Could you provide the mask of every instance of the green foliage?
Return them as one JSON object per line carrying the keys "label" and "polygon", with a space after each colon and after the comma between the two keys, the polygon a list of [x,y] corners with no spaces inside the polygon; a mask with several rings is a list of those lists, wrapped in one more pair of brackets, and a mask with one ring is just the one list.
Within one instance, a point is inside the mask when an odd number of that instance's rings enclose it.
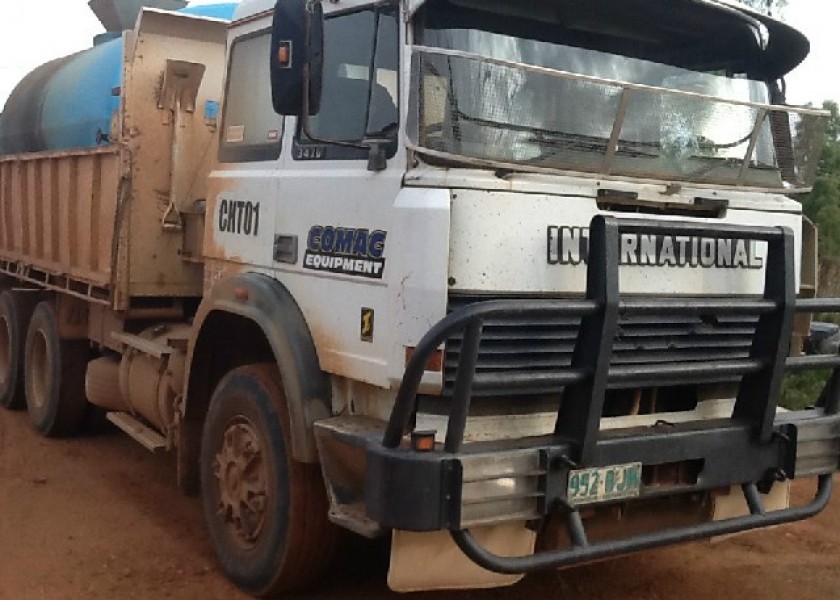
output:
{"label": "green foliage", "polygon": [[782,407],[791,410],[801,410],[815,404],[830,374],[830,371],[810,371],[800,374],[790,376],[785,379],[780,403]]}
{"label": "green foliage", "polygon": [[811,193],[801,198],[804,214],[818,225],[820,234],[820,257],[840,257],[840,113],[837,102],[827,100],[822,106],[832,114],[827,130],[817,179]]}
{"label": "green foliage", "polygon": [[[840,113],[837,102],[827,100],[822,106],[832,114],[826,133],[817,179],[811,193],[801,198],[804,213],[819,226],[820,257],[840,257]],[[787,409],[802,409],[814,403],[822,390],[830,373],[826,371],[813,371],[789,377],[785,380],[781,404]],[[837,322],[837,315],[816,315],[817,320]]]}

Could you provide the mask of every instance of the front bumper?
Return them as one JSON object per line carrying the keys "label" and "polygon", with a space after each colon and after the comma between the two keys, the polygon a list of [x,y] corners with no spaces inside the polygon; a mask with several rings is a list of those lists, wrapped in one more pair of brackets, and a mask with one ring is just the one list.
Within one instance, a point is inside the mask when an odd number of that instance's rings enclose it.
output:
{"label": "front bumper", "polygon": [[[360,482],[330,473],[330,459],[324,462],[334,501],[355,496],[349,489],[360,489],[366,519],[376,527],[415,531],[448,530],[462,551],[482,568],[502,573],[521,573],[537,569],[569,565],[663,545],[726,534],[808,518],[822,510],[831,497],[833,473],[840,469],[840,356],[788,357],[796,313],[840,311],[840,300],[795,300],[793,236],[786,228],[720,227],[712,232],[695,224],[595,217],[591,227],[587,297],[581,300],[492,301],[474,304],[453,312],[426,335],[411,357],[388,426],[350,424],[354,417],[341,417],[321,425],[318,433],[323,456],[340,447],[348,460],[364,467]],[[466,444],[463,439],[473,393],[505,373],[476,373],[483,323],[492,318],[515,318],[521,315],[583,318],[570,367],[517,376],[522,387],[562,386],[563,391],[553,436]],[[730,298],[622,300],[618,292],[620,234],[640,232],[674,235],[717,235],[768,243],[765,295],[757,299]],[[571,471],[640,462],[646,468],[691,464],[695,475],[668,485],[641,485],[639,500],[683,494],[706,494],[726,487],[741,486],[750,515],[654,532],[613,541],[590,543],[580,510],[569,501],[567,490]],[[610,364],[619,315],[651,315],[663,310],[683,314],[754,315],[757,322],[749,357],[739,360],[639,365]],[[731,381],[741,381],[731,418],[605,431],[599,430],[607,389],[637,389],[672,382],[689,385]],[[432,354],[455,334],[462,337],[457,375],[444,443],[429,452],[415,451],[406,439],[416,414],[419,383]],[[549,517],[564,516],[572,545],[566,548],[513,558],[493,555],[477,542],[469,529],[511,521],[528,521],[536,528]],[[785,372],[820,368],[835,369],[815,409],[798,412],[776,411]],[[798,477],[819,477],[815,501],[804,507],[766,513],[761,496],[777,482]]]}
{"label": "front bumper", "polygon": [[[752,427],[728,419],[605,432],[598,439],[589,468],[639,462],[648,467],[702,460],[702,467],[695,482],[666,486],[643,486],[639,497],[629,502],[673,495],[706,493],[739,484],[750,511],[750,516],[637,536],[628,539],[590,544],[580,511],[568,503],[567,490],[569,474],[577,465],[568,458],[576,451],[573,443],[559,443],[553,437],[514,442],[470,444],[457,454],[415,452],[405,445],[389,450],[372,438],[367,446],[367,515],[384,527],[416,531],[448,530],[466,555],[486,569],[502,573],[520,573],[551,567],[566,566],[630,552],[801,520],[815,515],[827,506],[832,490],[832,475],[840,464],[840,416],[821,409],[780,414],[774,425],[770,442],[758,444]],[[494,556],[479,546],[469,529],[514,520],[538,523],[549,517],[564,516],[573,546],[559,551],[514,558]],[[762,495],[777,481],[814,476],[820,478],[816,498],[808,506],[767,513],[762,504]]]}
{"label": "front bumper", "polygon": [[571,470],[640,462],[648,467],[686,463],[702,464],[694,481],[663,485],[642,485],[639,500],[682,494],[696,494],[737,485],[755,486],[756,491],[767,491],[776,481],[832,474],[840,463],[840,415],[827,415],[822,408],[809,411],[781,413],[774,426],[771,442],[756,443],[754,432],[750,426],[729,420],[706,421],[603,432],[596,445],[593,459],[584,465],[573,462],[574,444],[548,437],[493,443],[473,443],[454,455],[443,452],[420,453],[404,445],[390,450],[372,438],[367,445],[367,510],[370,517],[385,527],[412,531],[457,530],[515,520],[534,521],[560,512],[576,512],[566,495]]}

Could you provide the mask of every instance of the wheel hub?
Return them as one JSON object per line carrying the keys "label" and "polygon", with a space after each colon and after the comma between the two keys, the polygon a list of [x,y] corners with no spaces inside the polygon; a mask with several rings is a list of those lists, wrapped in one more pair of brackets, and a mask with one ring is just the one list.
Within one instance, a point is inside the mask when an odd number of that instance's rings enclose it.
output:
{"label": "wheel hub", "polygon": [[259,437],[253,424],[245,418],[240,417],[231,422],[226,429],[220,449],[215,458],[213,468],[219,487],[219,502],[218,513],[241,543],[247,546],[253,546],[263,529],[266,515],[268,480]]}

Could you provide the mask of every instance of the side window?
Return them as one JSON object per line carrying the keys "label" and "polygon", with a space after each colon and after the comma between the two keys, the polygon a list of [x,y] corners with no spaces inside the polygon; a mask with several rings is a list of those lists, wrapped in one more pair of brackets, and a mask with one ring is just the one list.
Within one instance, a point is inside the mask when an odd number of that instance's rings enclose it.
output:
{"label": "side window", "polygon": [[268,63],[270,52],[270,32],[261,32],[254,35],[244,37],[234,42],[228,67],[228,77],[219,158],[221,162],[242,162],[275,160],[280,156],[283,127],[283,119],[273,111]]}
{"label": "side window", "polygon": [[[395,6],[388,5],[328,18],[325,23],[323,88],[320,113],[309,120],[309,132],[317,139],[351,142],[359,142],[366,139],[389,139],[387,157],[392,157],[396,153],[399,124],[399,40],[398,12]],[[299,127],[294,155],[296,159],[368,159],[368,152],[363,149],[322,144],[309,139]]]}

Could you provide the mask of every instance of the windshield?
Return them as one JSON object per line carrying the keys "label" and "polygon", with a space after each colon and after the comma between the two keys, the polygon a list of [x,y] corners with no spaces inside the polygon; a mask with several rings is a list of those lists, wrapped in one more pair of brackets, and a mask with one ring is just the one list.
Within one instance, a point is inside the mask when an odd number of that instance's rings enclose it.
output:
{"label": "windshield", "polygon": [[[430,0],[420,15],[419,43],[429,52],[415,54],[416,83],[424,89],[417,99],[422,105],[424,143],[430,148],[465,156],[528,164],[535,167],[604,170],[607,157],[610,171],[703,181],[708,180],[776,187],[783,185],[776,148],[778,140],[802,137],[802,124],[781,119],[759,107],[770,102],[769,86],[758,77],[767,34],[760,24],[725,11],[684,12],[696,2],[646,0],[542,2],[535,0]],[[646,19],[639,19],[641,5],[647,6]],[[740,167],[747,157],[750,169],[745,174]],[[688,94],[662,93],[664,89]]]}

